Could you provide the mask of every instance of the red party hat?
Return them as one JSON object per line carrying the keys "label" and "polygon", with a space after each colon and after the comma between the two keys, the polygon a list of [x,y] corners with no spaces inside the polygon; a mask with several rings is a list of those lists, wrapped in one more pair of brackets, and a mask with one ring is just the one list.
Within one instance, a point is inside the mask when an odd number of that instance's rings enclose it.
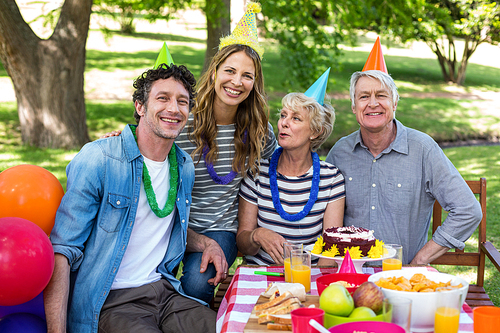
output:
{"label": "red party hat", "polygon": [[377,37],[377,39],[374,45],[364,66],[362,71],[373,70],[378,70],[384,72],[388,74],[388,72],[383,55],[379,37]]}
{"label": "red party hat", "polygon": [[345,251],[345,255],[338,273],[357,273],[354,265],[351,258],[349,253],[347,249]]}

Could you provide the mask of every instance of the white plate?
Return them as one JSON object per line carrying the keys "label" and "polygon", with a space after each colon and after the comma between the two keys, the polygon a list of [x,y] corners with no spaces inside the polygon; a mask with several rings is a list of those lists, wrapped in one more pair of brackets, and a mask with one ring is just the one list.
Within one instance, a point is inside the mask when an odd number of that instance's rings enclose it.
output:
{"label": "white plate", "polygon": [[[388,254],[379,258],[372,258],[364,257],[360,259],[353,259],[351,258],[354,265],[357,273],[363,273],[362,268],[365,262],[381,261],[382,260],[388,258],[394,257],[396,253],[396,249],[389,249]],[[333,259],[337,263],[339,268],[343,262],[344,258],[339,256],[333,257],[324,256],[320,254],[317,254],[311,253],[312,256],[315,256],[321,258],[329,259]],[[314,244],[313,244],[306,246],[304,249],[307,251],[311,252],[314,246]]]}

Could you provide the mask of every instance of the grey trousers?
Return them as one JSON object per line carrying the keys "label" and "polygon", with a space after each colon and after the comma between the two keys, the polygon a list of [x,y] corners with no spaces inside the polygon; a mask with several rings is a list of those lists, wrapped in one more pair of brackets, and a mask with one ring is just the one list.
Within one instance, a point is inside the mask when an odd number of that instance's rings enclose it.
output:
{"label": "grey trousers", "polygon": [[135,288],[111,290],[101,310],[99,321],[99,333],[156,332],[171,333],[192,332],[215,332],[216,320],[216,312],[198,302],[181,295],[164,279],[153,283]]}

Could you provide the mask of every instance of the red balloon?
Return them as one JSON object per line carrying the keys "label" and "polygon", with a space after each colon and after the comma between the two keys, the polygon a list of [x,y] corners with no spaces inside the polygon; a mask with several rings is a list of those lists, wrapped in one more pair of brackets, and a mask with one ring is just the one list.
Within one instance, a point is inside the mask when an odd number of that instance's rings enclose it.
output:
{"label": "red balloon", "polygon": [[59,206],[64,193],[63,187],[55,176],[44,168],[38,166],[25,164],[9,168],[0,173],[0,218],[7,217],[18,217],[26,219],[36,224],[44,230],[47,235],[49,235],[54,225],[56,212]]}
{"label": "red balloon", "polygon": [[42,229],[35,224],[25,219],[14,217],[9,217],[5,218],[0,218],[0,306],[9,306],[18,305],[29,301],[39,295],[47,285],[52,275],[54,267],[54,253],[50,240]]}

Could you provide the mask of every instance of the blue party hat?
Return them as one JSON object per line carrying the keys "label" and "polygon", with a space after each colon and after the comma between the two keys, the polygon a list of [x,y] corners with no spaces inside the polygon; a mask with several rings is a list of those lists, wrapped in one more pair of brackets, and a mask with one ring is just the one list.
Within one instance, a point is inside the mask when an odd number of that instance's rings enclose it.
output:
{"label": "blue party hat", "polygon": [[168,65],[169,67],[171,64],[175,64],[173,59],[171,55],[165,42],[164,42],[163,46],[160,51],[154,66],[153,69],[157,69],[160,65],[164,63]]}
{"label": "blue party hat", "polygon": [[324,98],[328,81],[329,71],[330,73],[330,68],[328,68],[314,84],[304,93],[306,96],[314,98],[321,105],[325,104],[324,103]]}

